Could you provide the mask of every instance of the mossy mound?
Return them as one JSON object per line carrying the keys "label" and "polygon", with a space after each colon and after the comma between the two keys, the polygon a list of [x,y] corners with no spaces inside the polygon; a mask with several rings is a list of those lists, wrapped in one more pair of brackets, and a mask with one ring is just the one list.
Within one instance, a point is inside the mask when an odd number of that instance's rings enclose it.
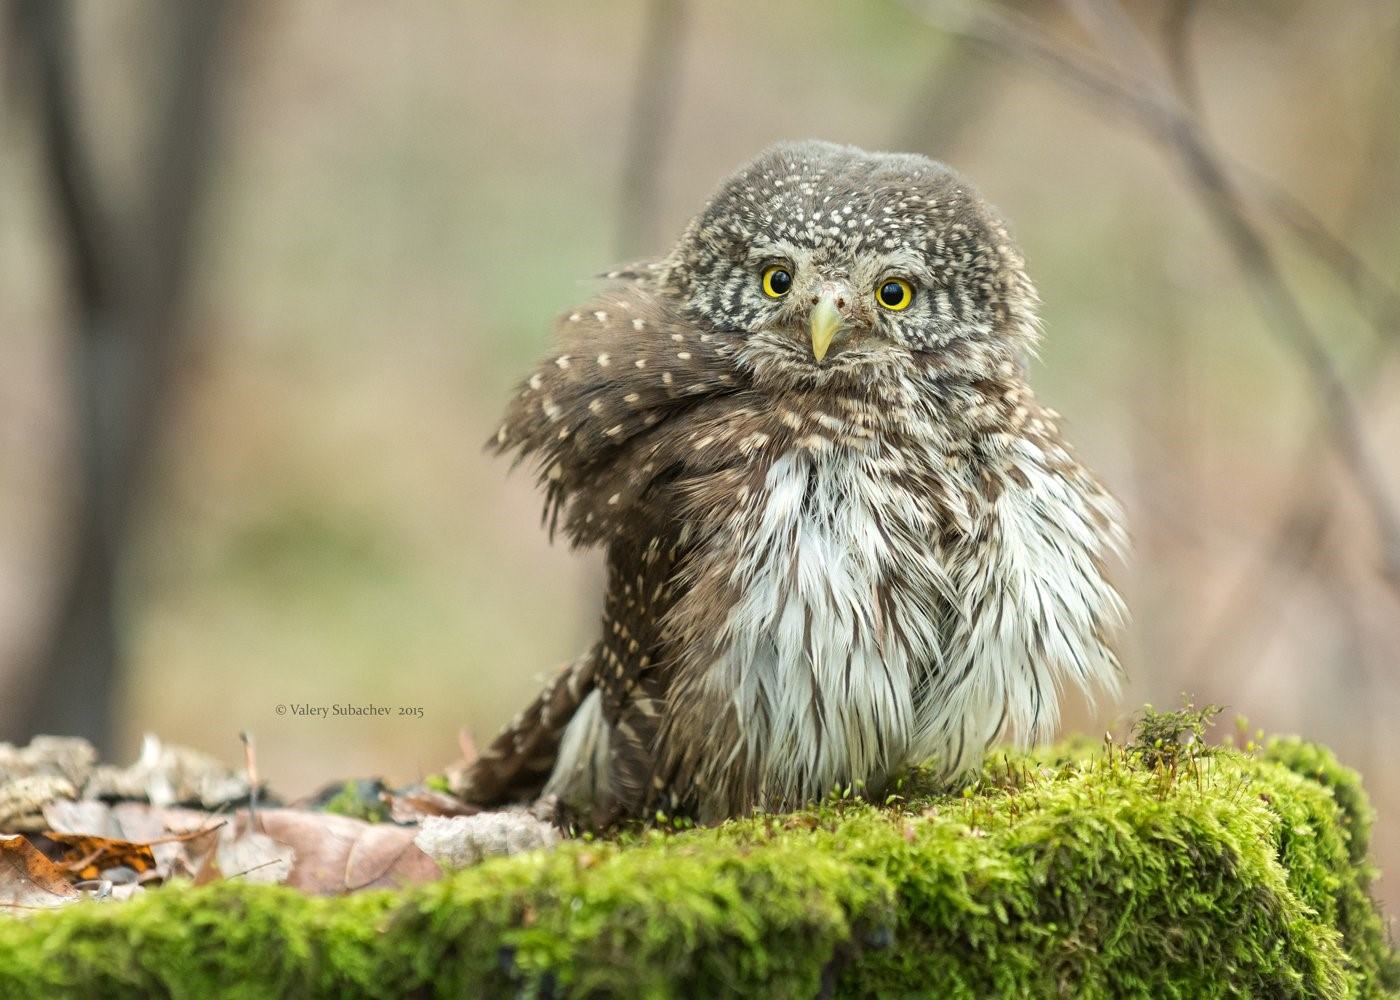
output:
{"label": "mossy mound", "polygon": [[225,884],[202,889],[167,887],[128,904],[88,904],[0,924],[0,997],[36,997],[762,996],[1117,997],[1381,997],[1400,989],[1400,967],[1368,890],[1373,873],[1366,860],[1371,815],[1357,778],[1318,746],[1283,740],[1254,755],[1227,750],[1162,766],[1102,749],[998,758],[962,796],[928,794],[913,774],[898,799],[881,806],[838,800],[804,813],[734,822],[715,829],[633,835],[616,842],[574,841],[553,852],[498,859],[425,887],[313,900],[280,888]]}

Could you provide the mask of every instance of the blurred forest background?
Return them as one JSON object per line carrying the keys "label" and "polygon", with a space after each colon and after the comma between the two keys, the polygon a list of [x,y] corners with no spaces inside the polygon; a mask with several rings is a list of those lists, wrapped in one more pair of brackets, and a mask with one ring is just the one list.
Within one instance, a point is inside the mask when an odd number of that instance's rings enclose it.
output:
{"label": "blurred forest background", "polygon": [[[1217,701],[1267,731],[1296,731],[1328,744],[1364,774],[1380,814],[1381,893],[1400,906],[1400,520],[1400,3],[1359,0],[1069,0],[1002,4],[676,0],[381,4],[7,0],[0,14],[0,739],[79,730],[129,759],[144,730],[236,761],[240,729],[255,734],[261,771],[286,796],[353,774],[412,780],[452,759],[462,725],[484,739],[533,693],[541,677],[590,641],[597,609],[598,561],[546,543],[531,478],[482,452],[511,387],[550,340],[553,317],[590,292],[589,274],[664,249],[723,175],[775,138],[815,137],[931,154],[963,170],[1012,221],[1044,300],[1046,340],[1035,380],[1088,460],[1126,503],[1137,551],[1120,577],[1135,618],[1123,644],[1130,683],[1117,705],[1070,705],[1065,726],[1097,733],[1146,702]],[[275,713],[290,702],[423,706],[423,719],[311,720]]]}

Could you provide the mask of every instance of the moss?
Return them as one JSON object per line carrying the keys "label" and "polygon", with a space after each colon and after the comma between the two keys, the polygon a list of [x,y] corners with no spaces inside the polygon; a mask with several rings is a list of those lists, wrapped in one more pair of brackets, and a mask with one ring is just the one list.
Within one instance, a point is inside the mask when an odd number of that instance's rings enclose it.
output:
{"label": "moss", "polygon": [[1255,756],[1224,749],[1171,771],[1116,749],[997,757],[964,795],[932,795],[925,776],[913,773],[889,803],[836,800],[791,816],[760,817],[682,833],[632,832],[615,841],[577,840],[555,851],[495,860],[435,884],[328,900],[305,898],[289,890],[229,883],[201,889],[170,886],[123,905],[87,904],[0,925],[0,996],[615,996],[902,996],[1381,997],[1400,989],[1400,970],[1368,891],[1373,873],[1364,856],[1371,816],[1356,776],[1311,744],[1281,740]]}
{"label": "moss", "polygon": [[[1386,988],[1400,994],[1400,954],[1391,947],[1387,924],[1375,907],[1368,890],[1377,873],[1369,860],[1368,853],[1374,814],[1356,772],[1341,765],[1328,749],[1295,738],[1270,740],[1263,755],[1294,772],[1305,786],[1320,787],[1328,793],[1336,810],[1325,815],[1330,822],[1306,825],[1303,837],[1291,828],[1284,828],[1279,848],[1286,867],[1294,875],[1298,892],[1315,901],[1320,912],[1337,927],[1348,946],[1358,984],[1356,996],[1383,995]],[[1346,868],[1334,863],[1322,866],[1332,875],[1318,884],[1309,884],[1308,876],[1318,871],[1317,865],[1290,863],[1290,857],[1309,852],[1316,858],[1334,859],[1344,849],[1349,864]],[[1322,851],[1313,845],[1326,843]]]}
{"label": "moss", "polygon": [[369,822],[387,822],[390,818],[390,811],[382,797],[387,787],[378,779],[358,780],[351,779],[344,782],[339,786],[322,793],[324,800],[320,807],[323,811]]}

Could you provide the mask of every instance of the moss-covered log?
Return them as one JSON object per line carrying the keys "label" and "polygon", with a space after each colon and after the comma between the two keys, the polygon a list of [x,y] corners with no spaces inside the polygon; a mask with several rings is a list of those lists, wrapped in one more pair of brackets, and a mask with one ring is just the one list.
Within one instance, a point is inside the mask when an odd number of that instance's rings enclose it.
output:
{"label": "moss-covered log", "polygon": [[1166,765],[1097,750],[999,759],[963,796],[930,795],[913,775],[891,803],[833,802],[797,815],[749,819],[713,829],[635,835],[619,842],[575,841],[553,852],[498,859],[426,887],[315,900],[280,888],[225,884],[202,889],[168,887],[126,904],[87,904],[0,924],[0,995],[17,997],[404,996],[695,996],[1184,997],[1380,997],[1400,988],[1400,970],[1368,888],[1367,837],[1372,816],[1356,777],[1317,746],[1284,740],[1252,756],[1230,750]]}

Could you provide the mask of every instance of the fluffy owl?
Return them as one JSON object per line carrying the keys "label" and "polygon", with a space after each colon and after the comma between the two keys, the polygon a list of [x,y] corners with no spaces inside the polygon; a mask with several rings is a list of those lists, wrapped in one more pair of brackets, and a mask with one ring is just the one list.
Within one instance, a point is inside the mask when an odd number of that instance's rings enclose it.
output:
{"label": "fluffy owl", "polygon": [[1117,503],[1078,461],[1027,383],[1026,362],[1037,342],[1036,294],[1002,220],[962,177],[929,158],[806,141],[773,146],[729,177],[664,258],[607,274],[608,287],[559,322],[559,346],[520,387],[492,444],[537,464],[550,531],[607,551],[607,588],[601,638],[584,656],[564,668],[464,774],[459,791],[482,806],[552,796],[595,824],[660,810],[709,822],[757,810],[789,810],[844,786],[876,791],[909,764],[928,763],[950,778],[975,765],[994,739],[1041,740],[1054,730],[1061,687],[1114,688],[1119,669],[1109,641],[1123,609],[1103,566],[1124,540]]}

